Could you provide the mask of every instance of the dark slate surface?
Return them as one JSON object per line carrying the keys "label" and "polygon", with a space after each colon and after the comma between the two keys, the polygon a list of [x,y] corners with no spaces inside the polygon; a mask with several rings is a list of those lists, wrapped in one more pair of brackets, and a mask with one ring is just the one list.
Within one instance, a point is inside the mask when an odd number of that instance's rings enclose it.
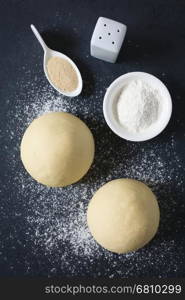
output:
{"label": "dark slate surface", "polygon": [[[1,149],[0,164],[0,275],[39,275],[52,276],[52,269],[55,275],[73,276],[116,276],[116,268],[119,267],[121,277],[139,276],[178,277],[185,275],[184,259],[185,243],[184,186],[185,166],[184,156],[185,140],[184,130],[185,126],[185,106],[184,102],[185,92],[184,82],[185,66],[185,23],[184,19],[185,11],[185,2],[172,0],[151,0],[83,1],[61,0],[25,1],[3,0],[0,4],[0,120],[0,145]],[[29,196],[29,191],[21,194],[14,180],[15,167],[25,178],[25,182],[29,178],[22,168],[17,149],[17,140],[8,138],[12,129],[17,136],[19,144],[21,135],[26,126],[24,107],[22,107],[22,123],[24,128],[16,128],[17,106],[16,99],[23,97],[31,85],[32,79],[36,78],[36,85],[47,85],[42,70],[42,51],[29,28],[30,23],[35,24],[42,33],[48,45],[52,48],[68,54],[78,65],[85,80],[84,92],[76,101],[79,108],[76,114],[85,119],[83,110],[80,109],[80,104],[89,105],[90,116],[95,115],[95,125],[87,118],[87,123],[93,131],[96,140],[101,139],[104,134],[108,136],[104,148],[98,147],[97,155],[112,145],[121,152],[125,145],[131,149],[135,149],[132,143],[127,143],[114,135],[107,127],[102,117],[102,100],[105,89],[116,77],[130,71],[143,71],[151,73],[160,78],[168,87],[173,99],[173,113],[172,118],[166,130],[158,137],[148,142],[137,145],[135,150],[152,148],[157,149],[165,146],[173,135],[175,151],[178,162],[174,159],[174,155],[169,150],[169,157],[165,157],[166,153],[161,154],[172,169],[176,171],[176,165],[181,162],[181,178],[178,180],[179,170],[171,178],[171,194],[163,192],[163,199],[159,199],[166,224],[162,223],[161,231],[154,241],[156,249],[166,236],[169,241],[173,240],[173,246],[169,249],[169,253],[165,250],[165,259],[152,259],[146,262],[144,256],[150,257],[148,247],[134,257],[124,258],[124,267],[121,266],[121,258],[113,254],[108,260],[102,249],[102,256],[84,262],[82,257],[78,260],[69,252],[67,256],[71,264],[62,268],[55,258],[54,264],[41,249],[25,236],[25,229],[27,225],[25,216],[29,216],[25,202]],[[126,39],[117,63],[111,64],[92,58],[89,54],[89,43],[96,20],[100,15],[117,20],[126,24],[128,28]],[[11,167],[12,156],[16,163]],[[169,218],[165,219],[166,207]],[[172,201],[174,205],[168,206],[168,201]],[[94,99],[95,91],[98,96],[98,100]],[[102,95],[98,94],[98,90],[104,91]],[[82,100],[89,97],[89,103]],[[66,246],[60,252],[68,251]],[[99,129],[98,122],[104,124]],[[159,249],[157,256],[163,255]],[[76,269],[71,267],[76,264]]]}

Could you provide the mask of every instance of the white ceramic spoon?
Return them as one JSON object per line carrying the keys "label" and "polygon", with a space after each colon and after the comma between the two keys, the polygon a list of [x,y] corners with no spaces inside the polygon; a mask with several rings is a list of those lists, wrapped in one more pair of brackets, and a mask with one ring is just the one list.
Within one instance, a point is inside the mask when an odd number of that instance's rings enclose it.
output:
{"label": "white ceramic spoon", "polygon": [[[44,51],[44,59],[43,64],[45,75],[49,82],[53,87],[55,89],[60,93],[64,95],[69,97],[73,97],[77,96],[81,93],[83,84],[81,75],[79,70],[74,62],[67,56],[57,51],[51,50],[53,49],[48,48],[38,31],[33,24],[31,24],[31,28],[34,34],[41,45]],[[76,72],[78,79],[78,85],[76,89],[74,91],[70,92],[65,92],[56,87],[51,81],[48,75],[47,68],[47,63],[50,58],[53,57],[53,56],[62,58],[67,60],[73,67]]]}

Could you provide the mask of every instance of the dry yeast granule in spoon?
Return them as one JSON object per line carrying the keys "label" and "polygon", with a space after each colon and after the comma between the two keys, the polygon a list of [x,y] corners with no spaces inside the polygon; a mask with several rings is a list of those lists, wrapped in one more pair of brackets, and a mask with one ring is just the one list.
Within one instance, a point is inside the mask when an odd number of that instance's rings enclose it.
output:
{"label": "dry yeast granule in spoon", "polygon": [[47,65],[47,69],[49,77],[54,86],[65,92],[71,92],[75,90],[77,88],[78,84],[78,78],[76,72],[70,62],[69,62],[65,59],[56,56],[49,58]]}

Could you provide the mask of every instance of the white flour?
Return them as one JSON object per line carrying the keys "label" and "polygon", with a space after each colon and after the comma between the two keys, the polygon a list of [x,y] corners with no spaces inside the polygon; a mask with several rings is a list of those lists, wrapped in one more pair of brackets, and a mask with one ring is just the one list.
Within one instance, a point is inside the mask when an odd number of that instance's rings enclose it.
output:
{"label": "white flour", "polygon": [[117,103],[117,113],[118,119],[121,125],[125,127],[131,132],[140,132],[146,129],[156,122],[159,116],[159,111],[160,103],[162,100],[161,96],[158,91],[154,89],[146,83],[140,80],[134,80],[127,84],[123,89]]}

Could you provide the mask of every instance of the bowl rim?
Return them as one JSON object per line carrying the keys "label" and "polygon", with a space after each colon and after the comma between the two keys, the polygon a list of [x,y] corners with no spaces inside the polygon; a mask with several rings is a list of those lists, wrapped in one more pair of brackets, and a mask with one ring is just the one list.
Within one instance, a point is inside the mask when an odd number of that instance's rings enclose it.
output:
{"label": "bowl rim", "polygon": [[[151,139],[157,136],[165,129],[169,122],[172,114],[172,99],[168,89],[166,86],[160,79],[153,75],[149,73],[143,72],[130,72],[122,75],[116,78],[108,87],[104,96],[103,103],[103,112],[105,120],[107,124],[114,133],[120,137],[126,140],[136,142],[146,141]],[[143,137],[139,136],[140,135],[136,133],[134,138],[133,136],[128,138],[128,137],[123,131],[121,132],[115,127],[113,122],[110,116],[108,106],[110,94],[114,90],[116,89],[120,82],[120,84],[124,85],[124,79],[128,79],[132,80],[132,76],[134,78],[141,79],[148,77],[147,78],[152,80],[159,84],[165,93],[167,97],[166,98],[168,105],[168,110],[166,116],[166,122],[161,126],[157,132],[153,132],[153,134],[148,134],[148,136],[147,137]],[[129,131],[125,130],[125,131],[129,136]]]}

